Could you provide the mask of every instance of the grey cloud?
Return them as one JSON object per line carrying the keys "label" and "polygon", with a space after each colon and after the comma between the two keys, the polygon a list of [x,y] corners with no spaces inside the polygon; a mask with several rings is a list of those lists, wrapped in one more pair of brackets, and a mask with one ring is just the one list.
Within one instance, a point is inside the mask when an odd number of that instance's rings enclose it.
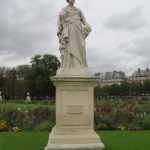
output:
{"label": "grey cloud", "polygon": [[[81,8],[90,24],[92,25],[93,30],[87,40],[87,60],[90,68],[95,72],[103,72],[116,70],[120,70],[128,72],[132,72],[139,67],[150,66],[150,61],[149,59],[150,53],[149,49],[150,45],[150,37],[144,38],[145,34],[147,31],[148,26],[145,26],[147,22],[144,20],[143,13],[144,12],[142,7],[137,7],[133,9],[126,13],[122,13],[115,16],[108,17],[104,24],[102,23],[106,28],[102,31],[101,25],[98,22],[96,12],[101,12],[98,10],[101,6],[98,7],[94,6],[101,2],[97,0],[97,4],[91,0],[89,2],[89,3],[85,0],[82,2],[78,1],[76,4],[80,4],[80,5],[79,8]],[[49,53],[57,55],[59,58],[58,41],[56,34],[57,30],[57,16],[60,11],[66,4],[66,0],[59,0],[55,2],[51,0],[0,0],[0,66],[4,64],[6,65],[13,64],[10,66],[18,64],[23,63],[24,60],[28,60],[36,54],[40,53],[41,54]],[[133,41],[129,36],[127,42],[125,37],[123,42],[121,41],[122,39],[115,41],[113,34],[117,36],[121,34],[128,36],[132,35],[134,37],[138,37]],[[144,33],[140,30],[142,32],[136,32],[129,34],[123,34],[127,31],[136,31],[143,28],[145,27]],[[93,11],[88,11],[91,3]],[[113,29],[113,33],[109,33],[108,29]],[[106,16],[101,16],[102,20],[104,20]],[[118,30],[125,30],[122,32],[118,32]],[[137,36],[142,35],[143,39]],[[87,7],[80,7],[80,6],[85,6]],[[112,44],[108,44],[109,41]]]}
{"label": "grey cloud", "polygon": [[134,40],[129,43],[128,42],[126,43],[121,43],[118,48],[126,53],[136,56],[136,57],[139,56],[141,57],[150,59],[150,36],[147,36],[143,38],[138,37],[138,38]]}
{"label": "grey cloud", "polygon": [[146,21],[143,17],[143,8],[141,7],[136,7],[130,10],[130,11],[126,13],[122,13],[115,16],[111,16],[107,18],[108,19],[104,22],[104,26],[107,28],[113,29],[116,30],[129,30],[134,31],[132,30],[137,30],[145,26],[147,22]]}
{"label": "grey cloud", "polygon": [[90,68],[92,68],[94,72],[103,72],[103,73],[105,72],[117,70],[121,70],[123,66],[122,65],[121,60],[118,64],[118,61],[123,59],[124,55],[125,54],[120,53],[120,55],[118,52],[117,56],[115,50],[112,49],[112,52],[108,51],[105,51],[98,48],[94,48],[94,50],[93,52],[91,47],[90,52],[91,50],[90,54],[86,55],[89,57],[87,57],[88,63]]}
{"label": "grey cloud", "polygon": [[127,71],[130,72],[137,69],[138,68],[144,69],[146,68],[150,68],[150,56],[149,58],[150,54],[150,36],[143,38],[139,38],[129,42],[120,43],[119,47],[118,45],[118,51],[119,49],[121,53],[124,54],[122,58],[122,60],[125,62],[123,63]]}
{"label": "grey cloud", "polygon": [[94,50],[93,52],[91,47],[90,50],[90,54],[88,54],[88,61],[89,67],[93,69],[95,73],[96,72],[105,72],[117,70],[126,72],[127,75],[130,75],[138,68],[144,69],[148,67],[149,69],[150,65],[150,42],[150,37],[147,37],[147,38],[135,40],[128,42],[124,42],[120,43],[110,51],[108,49],[104,51],[104,50],[94,48]]}
{"label": "grey cloud", "polygon": [[132,49],[132,53],[137,54],[135,55],[143,56],[149,59],[150,61],[150,56],[149,58],[150,54],[150,36],[142,39],[139,39],[134,41],[134,46],[136,46]]}
{"label": "grey cloud", "polygon": [[48,1],[35,0],[31,1],[27,0],[26,1],[22,0],[15,0],[11,1],[5,0],[7,1],[0,1],[0,21],[1,19],[0,28],[0,51],[4,54],[12,52],[16,53],[16,56],[26,56],[31,55],[35,53],[38,49],[45,50],[50,50],[50,47],[54,47],[50,44],[54,39],[54,35],[49,31],[51,30],[52,31],[54,27],[55,23],[54,10],[56,6],[52,7],[52,1],[48,2]]}

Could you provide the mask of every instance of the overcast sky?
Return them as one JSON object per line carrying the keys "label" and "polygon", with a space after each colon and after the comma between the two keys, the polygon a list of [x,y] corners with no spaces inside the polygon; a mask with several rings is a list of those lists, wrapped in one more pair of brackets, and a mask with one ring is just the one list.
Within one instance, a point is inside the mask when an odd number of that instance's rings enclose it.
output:
{"label": "overcast sky", "polygon": [[[76,0],[75,6],[81,9],[87,20],[92,27],[92,31],[86,41],[87,59],[89,67],[93,73],[98,72],[105,72],[117,70],[126,72],[127,75],[130,75],[139,68],[143,69],[150,68],[150,0]],[[60,58],[58,38],[56,34],[57,30],[57,23],[58,15],[62,8],[67,5],[66,0],[0,0],[0,66],[14,67],[23,64],[30,64],[31,57],[34,57],[35,54],[53,54]]]}

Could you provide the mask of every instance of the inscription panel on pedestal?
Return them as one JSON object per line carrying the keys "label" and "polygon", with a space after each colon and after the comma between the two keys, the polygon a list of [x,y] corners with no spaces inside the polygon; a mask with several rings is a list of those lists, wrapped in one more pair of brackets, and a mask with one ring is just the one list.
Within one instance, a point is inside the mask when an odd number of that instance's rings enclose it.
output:
{"label": "inscription panel on pedestal", "polygon": [[68,105],[68,114],[82,114],[83,112],[83,106],[81,105]]}
{"label": "inscription panel on pedestal", "polygon": [[61,102],[62,106],[62,112],[61,116],[63,116],[59,119],[61,119],[61,124],[64,126],[87,126],[91,123],[89,123],[90,118],[90,112],[89,108],[90,106],[89,91],[86,90],[85,92],[84,90],[78,91],[79,90],[73,91],[65,91],[63,90],[61,94],[62,96]]}

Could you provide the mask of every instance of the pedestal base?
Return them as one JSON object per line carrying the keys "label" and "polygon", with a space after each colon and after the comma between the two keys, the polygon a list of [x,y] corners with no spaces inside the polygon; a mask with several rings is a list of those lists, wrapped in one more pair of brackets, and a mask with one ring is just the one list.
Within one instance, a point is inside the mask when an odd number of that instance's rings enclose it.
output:
{"label": "pedestal base", "polygon": [[44,150],[100,150],[104,149],[104,145],[100,140],[99,136],[93,131],[89,131],[85,133],[83,132],[72,133],[68,131],[68,133],[57,133],[56,129],[54,128],[52,131],[52,133],[50,133],[48,145],[47,146]]}
{"label": "pedestal base", "polygon": [[67,144],[62,144],[64,145],[51,145],[50,149],[46,147],[45,148],[44,150],[102,150],[102,147],[101,149],[102,145],[98,144],[69,144],[71,145]]}

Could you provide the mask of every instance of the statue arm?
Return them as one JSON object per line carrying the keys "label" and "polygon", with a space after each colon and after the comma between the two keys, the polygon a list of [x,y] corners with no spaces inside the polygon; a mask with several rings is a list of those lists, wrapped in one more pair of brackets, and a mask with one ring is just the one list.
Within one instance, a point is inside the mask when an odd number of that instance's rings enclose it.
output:
{"label": "statue arm", "polygon": [[90,25],[86,20],[82,12],[82,10],[80,13],[81,17],[81,21],[83,25],[84,25],[87,30],[89,30],[90,33],[92,29]]}
{"label": "statue arm", "polygon": [[60,16],[59,16],[57,26],[58,26],[57,35],[60,43],[61,35],[63,30],[60,19]]}
{"label": "statue arm", "polygon": [[63,26],[65,23],[66,17],[66,13],[65,9],[62,9],[62,10],[59,15],[58,20],[57,27],[58,25],[57,35],[60,41],[61,38],[61,35],[63,30]]}
{"label": "statue arm", "polygon": [[82,34],[83,36],[85,40],[89,34],[90,33],[92,29],[90,25],[86,20],[82,12],[82,10],[80,14],[81,14],[81,21],[84,26],[82,32]]}

